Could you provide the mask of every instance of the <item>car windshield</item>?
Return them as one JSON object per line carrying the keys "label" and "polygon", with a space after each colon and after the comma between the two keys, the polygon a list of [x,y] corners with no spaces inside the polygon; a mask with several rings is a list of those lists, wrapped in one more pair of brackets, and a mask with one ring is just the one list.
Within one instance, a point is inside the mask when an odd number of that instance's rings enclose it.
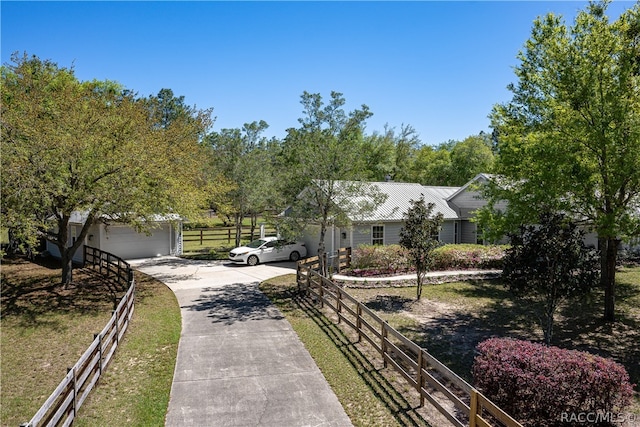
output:
{"label": "car windshield", "polygon": [[246,245],[247,247],[255,249],[258,248],[263,245],[266,241],[267,240],[257,239],[259,240],[255,240]]}

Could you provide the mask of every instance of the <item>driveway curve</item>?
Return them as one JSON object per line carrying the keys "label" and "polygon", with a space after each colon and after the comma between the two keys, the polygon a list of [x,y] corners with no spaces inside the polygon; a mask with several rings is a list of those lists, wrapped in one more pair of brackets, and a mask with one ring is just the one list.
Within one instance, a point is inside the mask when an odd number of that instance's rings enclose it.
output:
{"label": "driveway curve", "polygon": [[279,275],[295,273],[295,264],[287,262],[260,265],[251,267],[216,261],[194,261],[170,256],[150,259],[131,261],[132,267],[165,283],[173,290],[181,307],[182,328],[168,411],[165,426],[352,426],[351,422],[324,377],[288,322],[279,311],[258,288],[259,282]]}

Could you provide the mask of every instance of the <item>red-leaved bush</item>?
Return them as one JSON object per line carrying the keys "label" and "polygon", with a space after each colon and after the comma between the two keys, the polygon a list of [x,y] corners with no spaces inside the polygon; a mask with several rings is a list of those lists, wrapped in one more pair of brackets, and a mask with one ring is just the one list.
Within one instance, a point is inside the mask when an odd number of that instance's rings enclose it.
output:
{"label": "red-leaved bush", "polygon": [[630,404],[633,393],[628,374],[623,366],[611,360],[584,352],[563,349],[514,339],[494,338],[481,342],[478,346],[473,368],[474,384],[482,393],[525,426],[552,426],[565,425],[561,421],[568,418],[566,414],[591,413],[609,414],[617,413]]}

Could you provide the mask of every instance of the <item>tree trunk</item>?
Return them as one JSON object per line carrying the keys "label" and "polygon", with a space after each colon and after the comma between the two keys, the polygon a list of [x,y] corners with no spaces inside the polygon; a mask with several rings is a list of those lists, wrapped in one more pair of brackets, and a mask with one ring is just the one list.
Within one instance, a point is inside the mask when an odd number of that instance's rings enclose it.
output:
{"label": "tree trunk", "polygon": [[62,273],[62,285],[66,288],[72,283],[73,261],[73,253],[69,249],[71,248],[59,248],[61,253]]}
{"label": "tree trunk", "polygon": [[318,248],[318,252],[319,266],[320,274],[325,277],[327,276],[327,269],[325,244],[326,226],[324,220],[321,225],[319,245]]}
{"label": "tree trunk", "polygon": [[240,214],[235,214],[235,245],[236,247],[240,246],[242,235],[242,224],[243,216]]}
{"label": "tree trunk", "polygon": [[555,308],[549,306],[545,308],[544,319],[543,330],[545,345],[551,345],[552,335],[553,337],[554,316]]}
{"label": "tree trunk", "polygon": [[604,320],[607,322],[615,322],[615,278],[617,254],[618,247],[620,240],[611,237],[607,238],[599,238],[601,254],[601,279],[600,281],[605,293],[604,312]]}
{"label": "tree trunk", "polygon": [[422,288],[425,275],[426,275],[426,271],[419,270],[415,273],[417,273],[417,300],[421,299]]}
{"label": "tree trunk", "polygon": [[250,219],[251,217],[251,227],[250,232],[251,236],[251,240],[255,240],[254,239],[255,230],[257,226],[257,214],[251,214]]}

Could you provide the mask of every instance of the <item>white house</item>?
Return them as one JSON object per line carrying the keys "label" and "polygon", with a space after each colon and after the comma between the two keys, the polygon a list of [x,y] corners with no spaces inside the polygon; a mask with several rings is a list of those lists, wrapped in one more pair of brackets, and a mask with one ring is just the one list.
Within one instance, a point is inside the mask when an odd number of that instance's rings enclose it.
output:
{"label": "white house", "polygon": [[[104,221],[96,221],[91,225],[84,242],[74,255],[74,261],[82,264],[84,255],[84,246],[91,246],[113,254],[124,259],[146,258],[167,255],[182,255],[182,221],[177,217],[162,216],[158,215],[154,219],[155,224],[148,235],[137,231],[130,226],[112,221],[108,223]],[[69,240],[66,244],[71,245],[79,235],[82,228],[87,219],[86,213],[74,212],[69,223]],[[60,253],[56,245],[47,241],[47,250],[55,257],[60,257]]]}
{"label": "white house", "polygon": [[[419,200],[423,195],[426,203],[434,203],[434,213],[442,213],[444,220],[437,238],[444,243],[479,243],[477,225],[471,221],[473,211],[487,203],[480,197],[478,189],[472,184],[476,183],[481,185],[489,176],[481,173],[463,187],[427,186],[414,183],[384,182],[369,183],[378,187],[380,192],[386,195],[386,200],[371,213],[361,218],[350,218],[352,224],[348,227],[330,226],[325,237],[326,252],[331,253],[342,247],[356,247],[366,244],[399,244],[399,233],[403,223],[403,216],[409,209],[411,200]],[[302,239],[305,243],[310,255],[316,255],[319,241],[319,226],[309,225]]]}

